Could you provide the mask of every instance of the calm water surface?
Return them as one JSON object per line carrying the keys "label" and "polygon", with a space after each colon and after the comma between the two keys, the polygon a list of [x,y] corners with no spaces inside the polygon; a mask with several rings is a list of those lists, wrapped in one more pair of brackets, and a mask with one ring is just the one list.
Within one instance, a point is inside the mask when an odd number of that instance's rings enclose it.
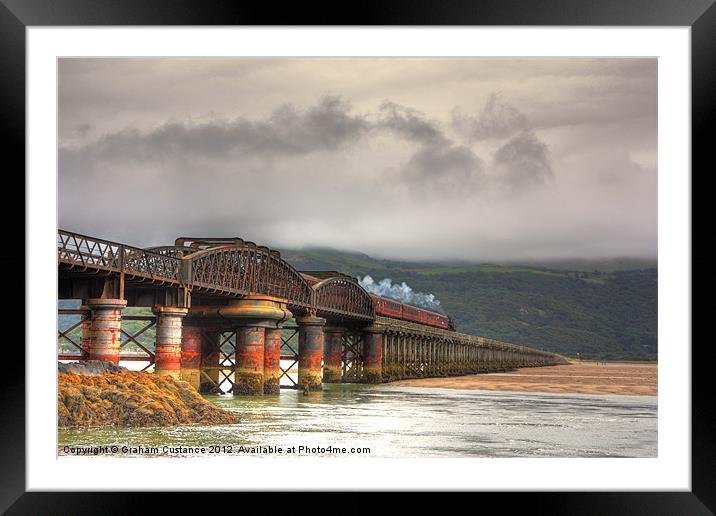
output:
{"label": "calm water surface", "polygon": [[240,446],[321,447],[366,447],[374,457],[657,457],[657,398],[653,396],[602,396],[440,389],[379,385],[331,384],[324,386],[324,391],[306,396],[294,390],[284,390],[277,397],[205,396],[209,400],[239,416],[241,423],[233,425],[83,430],[66,430],[59,433],[59,444],[88,446],[109,445],[141,447],[230,445],[235,455]]}

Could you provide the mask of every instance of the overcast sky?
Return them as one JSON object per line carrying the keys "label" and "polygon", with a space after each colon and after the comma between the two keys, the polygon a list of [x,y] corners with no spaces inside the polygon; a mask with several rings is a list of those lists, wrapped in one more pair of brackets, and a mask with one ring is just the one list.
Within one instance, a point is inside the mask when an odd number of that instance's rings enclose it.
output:
{"label": "overcast sky", "polygon": [[178,236],[238,236],[274,247],[324,246],[361,251],[377,257],[412,259],[521,260],[558,258],[657,257],[657,60],[649,59],[384,59],[61,59],[59,65],[59,227],[140,246],[171,243]]}

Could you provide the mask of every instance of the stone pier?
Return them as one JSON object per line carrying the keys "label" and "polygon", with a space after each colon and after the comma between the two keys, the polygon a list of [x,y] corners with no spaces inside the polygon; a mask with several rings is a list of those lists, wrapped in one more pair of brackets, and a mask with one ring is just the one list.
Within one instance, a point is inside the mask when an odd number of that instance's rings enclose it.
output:
{"label": "stone pier", "polygon": [[327,319],[308,315],[296,319],[299,329],[299,349],[298,386],[305,391],[318,391],[322,390],[322,367],[324,334],[323,329]]}
{"label": "stone pier", "polygon": [[121,338],[121,326],[122,312],[128,302],[123,299],[87,299],[86,304],[92,313],[88,360],[96,360],[115,363],[119,362]]}

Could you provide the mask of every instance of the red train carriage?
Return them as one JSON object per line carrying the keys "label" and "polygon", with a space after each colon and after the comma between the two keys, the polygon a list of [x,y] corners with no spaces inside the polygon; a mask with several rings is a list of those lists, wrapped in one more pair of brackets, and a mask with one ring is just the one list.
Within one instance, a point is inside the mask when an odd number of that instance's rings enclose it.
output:
{"label": "red train carriage", "polygon": [[381,296],[371,295],[374,303],[376,314],[401,319],[403,318],[403,304],[399,302],[382,297]]}
{"label": "red train carriage", "polygon": [[[455,330],[452,321],[449,317],[439,313],[424,309],[404,304],[397,301],[380,296],[371,294],[377,315],[399,319],[450,330]],[[345,276],[339,273],[331,271],[307,271],[302,273],[305,280],[312,286],[316,284],[327,277]]]}
{"label": "red train carriage", "polygon": [[451,329],[451,323],[450,318],[446,316],[435,312],[424,310],[425,316],[425,324],[442,328],[447,329]]}
{"label": "red train carriage", "polygon": [[403,314],[402,319],[414,322],[421,323],[421,310],[415,307],[408,305],[403,304]]}
{"label": "red train carriage", "polygon": [[438,313],[408,305],[376,295],[371,295],[374,303],[376,314],[378,315],[400,319],[445,329],[454,330],[451,319],[447,316]]}

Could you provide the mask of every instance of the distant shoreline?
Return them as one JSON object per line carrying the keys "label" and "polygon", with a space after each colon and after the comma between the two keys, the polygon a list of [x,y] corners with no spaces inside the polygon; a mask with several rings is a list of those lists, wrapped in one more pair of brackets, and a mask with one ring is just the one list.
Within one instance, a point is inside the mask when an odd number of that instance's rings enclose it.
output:
{"label": "distant shoreline", "polygon": [[576,359],[569,359],[571,364],[588,363],[600,363],[615,364],[648,365],[658,365],[658,360],[609,360],[587,359],[578,360]]}
{"label": "distant shoreline", "polygon": [[575,361],[567,365],[562,365],[534,368],[523,368],[504,373],[471,375],[466,376],[411,379],[392,382],[386,385],[415,387],[526,392],[589,394],[597,395],[602,394],[656,396],[658,392],[657,371],[657,362],[619,362]]}

